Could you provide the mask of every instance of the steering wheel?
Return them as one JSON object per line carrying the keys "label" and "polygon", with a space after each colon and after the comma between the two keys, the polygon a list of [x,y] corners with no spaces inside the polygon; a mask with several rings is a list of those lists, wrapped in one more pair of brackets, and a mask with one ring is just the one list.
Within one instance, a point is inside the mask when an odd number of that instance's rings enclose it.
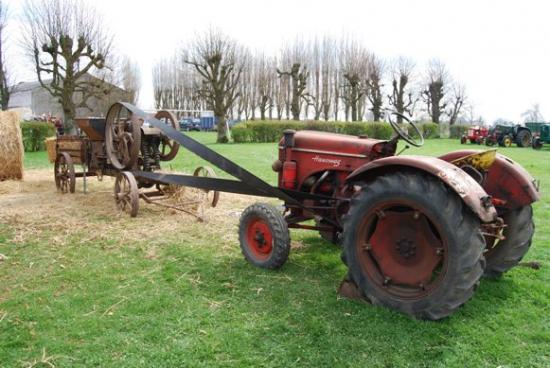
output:
{"label": "steering wheel", "polygon": [[[421,147],[424,143],[424,138],[420,130],[417,125],[404,115],[400,113],[393,111],[388,111],[388,119],[391,126],[397,134],[399,136],[408,143],[416,147]],[[410,136],[407,129],[406,129],[395,121],[392,121],[391,116],[394,115],[400,117],[409,123],[414,129],[420,138],[416,139]]]}

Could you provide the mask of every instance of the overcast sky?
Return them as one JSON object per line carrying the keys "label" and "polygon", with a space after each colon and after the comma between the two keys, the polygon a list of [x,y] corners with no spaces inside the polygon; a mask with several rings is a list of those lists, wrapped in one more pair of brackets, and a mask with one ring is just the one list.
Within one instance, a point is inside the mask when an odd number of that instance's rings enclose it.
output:
{"label": "overcast sky", "polygon": [[[159,58],[172,55],[175,48],[210,26],[218,27],[247,46],[275,53],[284,41],[291,41],[298,36],[306,38],[317,35],[351,35],[363,41],[368,48],[380,56],[388,59],[402,55],[414,58],[420,73],[428,59],[438,58],[446,64],[453,77],[466,85],[468,96],[475,106],[476,112],[490,122],[500,117],[519,121],[521,113],[535,103],[539,103],[544,117],[550,120],[550,2],[544,0],[498,1],[456,1],[431,0],[417,1],[395,0],[360,1],[338,0],[329,1],[319,0],[292,1],[282,0],[171,1],[165,0],[132,1],[96,0],[92,2],[103,15],[105,23],[115,36],[117,48],[138,62],[142,73],[142,87],[140,103],[143,108],[151,108],[153,104],[151,67]],[[25,63],[17,53],[17,31],[12,31],[9,38],[11,59],[17,64],[17,74],[27,80],[33,75],[25,72]],[[24,0],[7,0],[14,17],[19,17]]]}

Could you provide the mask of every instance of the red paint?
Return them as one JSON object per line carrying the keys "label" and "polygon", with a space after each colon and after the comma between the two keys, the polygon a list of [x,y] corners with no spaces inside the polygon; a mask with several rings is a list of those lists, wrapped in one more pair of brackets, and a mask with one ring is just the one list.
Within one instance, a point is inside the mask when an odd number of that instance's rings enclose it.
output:
{"label": "red paint", "polygon": [[372,255],[376,260],[382,274],[391,279],[392,283],[411,286],[428,285],[435,269],[443,258],[437,254],[437,249],[443,249],[442,243],[434,234],[429,225],[427,218],[422,214],[415,213],[418,218],[414,219],[415,211],[398,212],[394,211],[384,211],[385,217],[377,220],[376,228],[369,240]]}
{"label": "red paint", "polygon": [[488,195],[476,181],[463,171],[454,165],[450,163],[435,157],[406,155],[408,156],[395,156],[381,159],[368,163],[354,171],[347,179],[348,181],[363,180],[370,178],[376,177],[391,170],[399,170],[409,169],[419,170],[428,173],[437,177],[445,183],[458,194],[465,203],[485,222],[490,222],[496,219],[497,214],[494,207],[485,208],[482,204],[480,199]]}
{"label": "red paint", "polygon": [[[294,134],[294,147],[284,149],[284,139],[280,140],[279,159],[286,164],[290,159],[297,163],[296,170],[296,188],[300,188],[305,180],[312,175],[323,172],[327,170],[345,173],[344,177],[358,167],[376,158],[392,155],[395,153],[395,147],[386,141],[339,134],[311,131],[299,131]],[[279,173],[279,185],[283,188],[283,174]],[[386,146],[386,153],[383,152]]]}
{"label": "red paint", "polygon": [[256,218],[251,220],[248,226],[246,235],[247,241],[254,256],[256,258],[259,260],[264,260],[268,259],[271,254],[273,247],[273,243],[272,234],[270,229],[268,225],[260,218]]}
{"label": "red paint", "polygon": [[295,189],[296,185],[297,171],[297,165],[295,161],[287,161],[283,163],[282,176],[282,187],[286,189]]}

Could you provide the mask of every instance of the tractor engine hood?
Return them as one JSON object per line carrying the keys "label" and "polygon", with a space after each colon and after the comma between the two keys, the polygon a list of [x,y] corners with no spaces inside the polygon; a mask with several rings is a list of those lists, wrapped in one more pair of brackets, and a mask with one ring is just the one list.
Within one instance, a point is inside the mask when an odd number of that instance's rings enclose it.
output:
{"label": "tractor engine hood", "polygon": [[[361,158],[370,158],[391,155],[395,153],[395,145],[385,140],[378,140],[360,136],[360,137],[335,133],[312,131],[303,130],[305,131],[297,131],[294,135],[294,145],[293,150],[298,151],[325,154],[325,155],[342,156]],[[284,144],[284,138],[280,142],[281,149]]]}

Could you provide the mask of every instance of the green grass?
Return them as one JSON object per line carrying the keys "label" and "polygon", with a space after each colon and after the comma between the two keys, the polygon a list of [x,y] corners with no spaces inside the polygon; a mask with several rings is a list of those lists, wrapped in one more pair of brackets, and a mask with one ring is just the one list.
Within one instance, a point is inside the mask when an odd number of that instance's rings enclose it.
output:
{"label": "green grass", "polygon": [[[526,259],[542,262],[542,269],[516,268],[497,281],[484,280],[471,301],[449,318],[439,322],[416,321],[392,311],[338,298],[335,291],[345,272],[338,249],[323,241],[314,232],[292,231],[293,240],[302,245],[292,251],[289,262],[278,273],[260,270],[246,263],[240,253],[234,228],[225,229],[233,234],[228,238],[215,222],[184,227],[178,223],[162,238],[145,238],[131,243],[124,240],[124,232],[140,226],[140,218],[117,230],[119,220],[89,215],[85,227],[113,225],[106,236],[91,237],[85,228],[61,235],[68,242],[61,247],[55,229],[42,228],[23,242],[17,241],[20,227],[0,223],[0,252],[9,256],[9,260],[0,263],[0,320],[0,367],[16,367],[39,360],[44,348],[57,367],[184,367],[234,366],[321,367],[479,367],[546,367],[550,365],[549,285],[550,201],[544,194],[550,189],[550,152],[511,148],[499,150],[516,160],[541,181],[542,201],[534,205],[537,229],[533,246]],[[194,133],[194,137],[273,184],[276,177],[269,167],[276,156],[276,144],[240,144],[216,145],[212,134]],[[407,150],[407,154],[436,155],[465,147],[452,140],[428,140],[424,148]],[[173,169],[190,171],[202,161],[184,150],[172,164]],[[26,168],[48,168],[44,153],[33,153],[25,157]],[[146,257],[152,246],[156,249],[156,257]]]}

